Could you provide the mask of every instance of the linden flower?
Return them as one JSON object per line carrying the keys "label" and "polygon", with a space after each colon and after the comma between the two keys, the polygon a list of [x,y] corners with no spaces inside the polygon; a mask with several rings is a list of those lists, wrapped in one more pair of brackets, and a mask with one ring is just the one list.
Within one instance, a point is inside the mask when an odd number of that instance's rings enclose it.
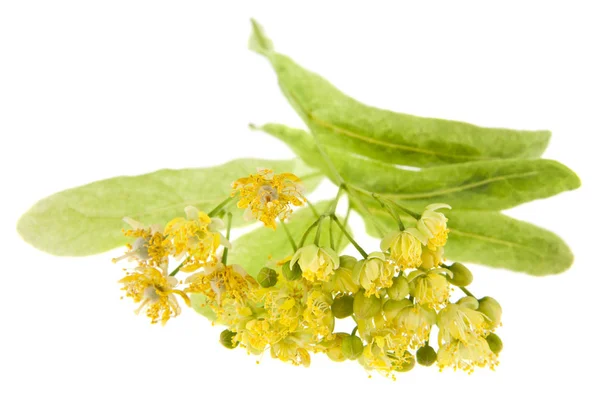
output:
{"label": "linden flower", "polygon": [[303,313],[304,324],[312,331],[313,337],[315,339],[323,338],[328,339],[332,338],[332,333],[334,326],[334,317],[331,308],[332,300],[331,295],[326,294],[319,290],[313,290],[308,295],[305,305],[305,309]]}
{"label": "linden flower", "polygon": [[473,335],[483,335],[486,330],[486,318],[484,314],[462,304],[449,304],[438,313],[437,324],[439,328],[438,339],[438,343],[449,342],[456,339],[464,341],[468,340]]}
{"label": "linden flower", "polygon": [[132,261],[136,260],[143,265],[160,266],[168,261],[169,251],[169,243],[165,239],[163,232],[162,227],[158,225],[153,225],[149,227],[145,227],[142,223],[128,217],[126,217],[122,220],[127,223],[132,229],[123,232],[126,237],[132,237],[136,238],[133,244],[127,244],[128,252],[121,256],[112,260],[115,263],[124,259],[128,259],[128,261]]}
{"label": "linden flower", "polygon": [[430,332],[433,326],[436,322],[436,312],[419,304],[412,305],[402,309],[396,318],[398,327],[403,331],[409,340],[411,348],[417,348],[425,344],[429,337]]}
{"label": "linden flower", "polygon": [[289,362],[295,365],[302,365],[305,367],[309,367],[311,361],[310,354],[304,346],[310,344],[311,334],[307,332],[299,332],[291,334],[282,340],[271,346],[270,350],[272,358],[277,358],[285,362]]}
{"label": "linden flower", "polygon": [[413,271],[408,275],[408,279],[412,295],[417,303],[422,304],[435,309],[446,303],[448,301],[450,290],[449,283],[444,273],[452,274],[445,269],[439,268],[424,272],[420,270]]}
{"label": "linden flower", "polygon": [[460,369],[472,373],[475,366],[482,367],[488,366],[493,370],[498,363],[497,357],[491,350],[487,342],[483,337],[473,334],[469,334],[464,340],[456,339],[448,343],[442,345],[439,349],[437,355],[437,361],[441,371],[447,367],[451,367],[455,370]]}
{"label": "linden flower", "polygon": [[215,218],[211,218],[205,213],[192,206],[185,207],[186,218],[176,218],[170,221],[165,228],[165,232],[172,241],[173,249],[173,254],[177,259],[187,255],[187,264],[180,269],[185,272],[192,272],[208,262],[214,260],[216,251],[220,244],[230,247],[228,241],[220,234],[218,230],[224,227],[222,220]]}
{"label": "linden flower", "polygon": [[309,281],[313,282],[318,281],[327,281],[333,273],[340,265],[339,257],[335,251],[327,247],[319,247],[314,244],[298,248],[290,262],[290,267],[292,267],[297,261],[302,271],[302,276]]}
{"label": "linden flower", "polygon": [[407,340],[401,335],[396,333],[389,329],[381,329],[369,335],[369,341],[365,347],[359,361],[367,370],[374,369],[386,375],[390,374],[394,371],[401,371],[403,367],[408,361],[406,353],[408,346]]}
{"label": "linden flower", "polygon": [[242,330],[238,332],[235,338],[241,345],[247,348],[250,353],[257,354],[262,354],[267,346],[276,344],[282,340],[290,333],[288,328],[263,318],[259,318],[257,319],[253,319],[247,322]]}
{"label": "linden flower", "polygon": [[428,247],[432,250],[436,250],[436,248],[444,246],[447,240],[448,230],[446,225],[448,220],[443,214],[434,211],[442,208],[451,209],[450,205],[437,203],[439,204],[432,204],[427,206],[417,223],[417,229],[428,238]]}
{"label": "linden flower", "polygon": [[384,251],[390,250],[390,258],[397,263],[401,270],[416,268],[420,266],[422,262],[422,245],[427,245],[427,239],[420,231],[415,228],[409,228],[403,231],[396,231],[389,234],[382,239],[380,246],[381,250]]}
{"label": "linden flower", "polygon": [[161,273],[159,269],[152,267],[137,267],[134,272],[130,273],[119,281],[123,286],[122,290],[126,291],[126,296],[132,298],[135,303],[140,303],[140,307],[135,311],[138,315],[141,311],[145,311],[147,316],[151,319],[153,324],[159,321],[164,325],[170,318],[178,315],[181,310],[179,305],[175,297],[175,294],[179,295],[189,307],[191,303],[188,296],[180,290],[173,289],[177,284],[177,280],[173,277],[166,275],[166,265]]}
{"label": "linden flower", "polygon": [[374,294],[379,298],[379,289],[392,286],[395,270],[394,266],[386,257],[384,253],[380,252],[375,252],[368,255],[368,257],[362,261],[362,265],[355,265],[355,275],[354,280],[358,283],[365,289],[364,293],[367,297]]}
{"label": "linden flower", "polygon": [[264,291],[264,306],[267,316],[270,321],[280,323],[284,326],[288,327],[291,332],[295,331],[299,327],[304,307],[302,303],[302,299],[304,295],[304,290],[301,283],[287,281],[280,276],[278,287],[266,288],[261,288],[260,291]]}
{"label": "linden flower", "polygon": [[299,206],[303,205],[306,200],[303,195],[303,188],[299,178],[291,173],[274,174],[273,170],[265,169],[259,169],[257,173],[237,180],[232,185],[232,191],[231,196],[235,196],[239,191],[240,199],[237,205],[239,208],[246,209],[245,216],[248,220],[254,218],[259,220],[265,224],[265,226],[276,229],[275,219],[285,220],[292,211],[289,205]]}
{"label": "linden flower", "polygon": [[209,301],[217,304],[212,308],[219,312],[219,308],[223,305],[222,303],[225,298],[230,298],[243,304],[250,293],[258,286],[255,280],[250,276],[246,272],[240,265],[224,265],[220,263],[214,266],[205,267],[203,271],[189,276],[185,281],[189,286],[184,290],[189,293],[201,293],[205,295]]}

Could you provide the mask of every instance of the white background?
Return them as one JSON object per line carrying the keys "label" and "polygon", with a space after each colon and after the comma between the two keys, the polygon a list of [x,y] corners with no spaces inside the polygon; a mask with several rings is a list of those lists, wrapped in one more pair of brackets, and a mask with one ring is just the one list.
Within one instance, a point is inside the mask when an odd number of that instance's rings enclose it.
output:
{"label": "white background", "polygon": [[[400,2],[328,2],[72,1],[2,1],[0,5],[0,88],[1,234],[0,395],[242,394],[489,394],[598,394],[598,211],[599,49],[598,13],[591,2],[454,2],[407,4]],[[581,175],[582,189],[518,207],[508,213],[555,231],[569,243],[577,257],[571,270],[559,276],[539,278],[476,266],[473,292],[495,296],[504,306],[504,326],[499,333],[506,344],[497,371],[481,370],[472,375],[419,367],[394,382],[376,375],[371,379],[357,363],[333,363],[319,355],[310,369],[298,368],[264,357],[259,365],[242,350],[229,351],[217,344],[219,330],[190,310],[164,327],[149,325],[145,317],[132,315],[133,306],[119,299],[120,269],[109,262],[118,252],[86,258],[56,258],[43,253],[24,243],[14,231],[18,217],[40,198],[66,188],[121,174],[139,174],[157,169],[215,165],[237,157],[288,158],[292,152],[271,137],[247,130],[246,124],[272,121],[303,125],[279,92],[274,74],[265,60],[246,50],[251,15],[261,21],[279,49],[365,103],[413,114],[463,120],[487,126],[553,130],[553,139],[544,157],[562,161]],[[332,188],[324,185],[318,195],[332,194]],[[375,248],[377,241],[363,238],[364,244]],[[362,222],[357,218],[351,221],[358,231]]]}

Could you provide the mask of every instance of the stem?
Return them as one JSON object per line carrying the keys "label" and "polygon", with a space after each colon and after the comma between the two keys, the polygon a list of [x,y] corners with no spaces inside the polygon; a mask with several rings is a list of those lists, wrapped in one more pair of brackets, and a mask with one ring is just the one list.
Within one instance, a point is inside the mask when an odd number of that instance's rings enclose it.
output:
{"label": "stem", "polygon": [[322,227],[322,221],[320,221],[318,225],[317,230],[315,235],[314,244],[318,246],[319,246],[320,238]]}
{"label": "stem", "polygon": [[330,211],[331,214],[335,214],[336,209],[339,201],[342,195],[342,194],[345,190],[345,184],[342,183],[339,187],[337,194],[332,204]]}
{"label": "stem", "polygon": [[351,333],[351,336],[355,336],[356,333],[358,329],[358,326],[355,326]]}
{"label": "stem", "polygon": [[[348,202],[348,205],[345,216],[344,215],[344,220],[343,225],[345,229],[347,226],[350,213],[351,209],[350,202]],[[337,241],[336,246],[341,246],[341,245],[344,235],[343,233],[340,233],[340,235]]]}
{"label": "stem", "polygon": [[304,246],[304,243],[309,234],[311,230],[321,222],[323,218],[322,216],[318,216],[320,217],[312,224],[309,227],[305,232],[303,235],[299,244],[300,247]]}
{"label": "stem", "polygon": [[346,229],[335,215],[331,215],[331,217],[336,223],[348,239],[364,258],[368,257],[367,253],[364,251],[352,237],[348,232]]}
{"label": "stem", "polygon": [[369,215],[368,217],[376,229],[381,238],[385,237],[384,227],[381,226],[371,212],[368,207],[364,202],[360,194],[360,189],[357,189],[353,186],[346,186],[349,187],[348,191],[349,195],[353,195],[356,201],[359,205],[364,213]]}
{"label": "stem", "polygon": [[474,297],[475,299],[475,297],[469,290],[464,287],[459,287],[466,295],[470,297]]}
{"label": "stem", "polygon": [[333,221],[330,216],[329,223],[329,242],[331,249],[337,252],[335,248],[335,244],[333,232]]}
{"label": "stem", "polygon": [[[229,242],[230,236],[231,227],[232,219],[232,213],[228,211],[227,216],[227,225],[226,238]],[[224,250],[222,259],[222,263],[225,265],[227,264],[227,260],[228,256],[229,248],[225,247]]]}
{"label": "stem", "polygon": [[185,264],[189,261],[189,257],[188,257],[182,261],[169,275],[170,276],[175,276]]}
{"label": "stem", "polygon": [[385,199],[390,202],[399,209],[417,220],[418,220],[422,217],[421,216],[420,214],[410,210],[400,205],[394,201],[393,200]]}
{"label": "stem", "polygon": [[281,224],[293,249],[295,253],[296,249],[297,251],[297,246],[286,224],[282,221]]}
{"label": "stem", "polygon": [[380,204],[391,216],[397,223],[400,230],[400,231],[404,231],[405,227],[399,216],[388,203],[381,199],[379,195],[373,192],[372,196],[376,201],[380,203]]}
{"label": "stem", "polygon": [[319,217],[320,216],[318,212],[314,206],[311,202],[307,200],[306,202],[310,208],[312,212],[315,217]]}
{"label": "stem", "polygon": [[230,196],[217,205],[217,206],[208,213],[208,216],[211,217],[215,215],[217,213],[233,200],[235,198],[232,196]]}

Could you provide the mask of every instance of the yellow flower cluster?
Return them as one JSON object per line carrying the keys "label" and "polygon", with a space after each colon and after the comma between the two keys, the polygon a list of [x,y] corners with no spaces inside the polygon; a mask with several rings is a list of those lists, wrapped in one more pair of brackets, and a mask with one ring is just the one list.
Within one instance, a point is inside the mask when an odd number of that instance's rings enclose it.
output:
{"label": "yellow flower cluster", "polygon": [[182,291],[177,289],[178,283],[176,279],[168,274],[169,263],[179,263],[177,271],[191,272],[203,267],[212,268],[218,264],[217,251],[220,244],[228,246],[228,242],[218,231],[222,226],[221,219],[212,219],[192,206],[185,208],[186,218],[176,218],[169,222],[164,228],[158,225],[146,226],[139,222],[129,218],[123,219],[132,229],[122,231],[125,236],[135,238],[133,243],[127,245],[128,252],[112,261],[116,263],[125,259],[136,263],[134,268],[129,269],[126,276],[121,280],[126,296],[132,298],[134,302],[140,304],[135,313],[145,312],[152,322],[165,324],[169,319],[178,315],[181,311],[175,295],[179,295],[188,306],[191,299]]}
{"label": "yellow flower cluster", "polygon": [[[164,323],[181,312],[176,295],[190,305],[189,295],[199,295],[200,308],[214,312],[214,323],[226,326],[220,337],[221,343],[228,348],[243,347],[251,354],[262,355],[268,350],[272,357],[297,365],[309,366],[312,353],[324,353],[333,361],[356,360],[368,370],[375,370],[389,376],[412,369],[416,363],[427,366],[437,363],[441,370],[447,367],[472,372],[475,367],[495,367],[502,343],[494,331],[500,325],[502,310],[497,301],[490,297],[476,299],[465,287],[472,282],[472,273],[459,262],[448,266],[443,263],[444,248],[448,236],[447,219],[438,209],[449,209],[448,204],[429,205],[420,215],[415,213],[415,227],[406,229],[399,223],[400,229],[382,239],[379,250],[368,255],[348,233],[344,233],[363,257],[339,256],[334,248],[319,245],[321,221],[328,216],[344,231],[343,226],[334,214],[323,214],[304,234],[300,247],[296,247],[293,236],[288,234],[295,253],[278,263],[265,266],[256,273],[249,274],[241,266],[227,263],[228,240],[219,232],[224,222],[192,207],[185,208],[186,217],[170,220],[164,229],[158,226],[144,227],[141,223],[126,219],[132,229],[123,233],[135,239],[124,255],[115,260],[136,261],[136,266],[120,281],[125,292],[154,323]],[[234,196],[239,193],[238,207],[243,208],[270,228],[275,228],[275,220],[289,217],[290,205],[300,205],[305,201],[299,189],[299,179],[291,174],[274,175],[271,170],[261,170],[256,174],[237,180],[233,185]],[[451,285],[460,287],[466,296],[452,303],[450,299]],[[338,324],[353,320],[355,329],[350,333],[337,330]],[[303,245],[307,235],[314,226],[319,227],[313,244]],[[437,352],[431,344],[430,335],[437,325]],[[173,277],[180,271],[191,273],[180,283]],[[169,275],[166,269],[172,264],[178,265]],[[218,209],[225,207],[230,197]]]}

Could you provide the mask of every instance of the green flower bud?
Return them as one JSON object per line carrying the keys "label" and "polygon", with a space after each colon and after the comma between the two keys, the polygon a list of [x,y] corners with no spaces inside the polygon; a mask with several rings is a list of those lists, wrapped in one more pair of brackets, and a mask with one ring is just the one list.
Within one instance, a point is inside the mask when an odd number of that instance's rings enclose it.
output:
{"label": "green flower bud", "polygon": [[364,347],[362,340],[358,336],[354,335],[346,336],[342,341],[342,353],[347,359],[354,360],[358,358],[362,355]]}
{"label": "green flower bud", "polygon": [[416,362],[414,357],[410,352],[406,351],[405,350],[404,357],[404,361],[397,370],[399,372],[407,372],[411,370],[415,367]]}
{"label": "green flower bud", "polygon": [[409,291],[409,285],[407,280],[404,276],[400,275],[393,279],[393,284],[387,290],[387,294],[391,299],[396,300],[402,300],[408,295]]}
{"label": "green flower bud", "polygon": [[457,304],[474,310],[477,310],[479,306],[479,302],[475,297],[469,296],[465,296],[457,301]]}
{"label": "green flower bud", "polygon": [[430,366],[437,361],[437,354],[435,350],[429,345],[425,345],[418,349],[416,353],[417,362],[421,365],[426,366]]}
{"label": "green flower bud", "polygon": [[373,295],[367,297],[364,295],[364,291],[361,291],[356,294],[354,298],[353,309],[355,315],[357,319],[366,319],[374,316],[380,312],[382,307],[381,299]]}
{"label": "green flower bud", "polygon": [[257,276],[257,281],[262,287],[267,288],[274,286],[277,282],[278,275],[276,271],[272,269],[267,267],[263,267],[260,271]]}
{"label": "green flower bud", "polygon": [[490,297],[485,297],[480,299],[479,300],[479,306],[478,311],[482,313],[486,316],[486,320],[489,325],[490,329],[494,329],[501,323],[502,309],[500,305],[494,298]]}
{"label": "green flower bud", "polygon": [[399,301],[395,300],[388,300],[384,303],[383,308],[385,315],[388,320],[392,320],[396,318],[403,309],[408,306],[412,305],[411,301],[407,299],[403,299]]}
{"label": "green flower bud", "polygon": [[235,337],[236,333],[232,331],[227,329],[227,330],[222,331],[220,335],[220,343],[225,347],[229,349],[233,349],[237,347],[238,345],[239,344],[232,339]]}
{"label": "green flower bud", "polygon": [[473,276],[471,272],[467,267],[460,263],[455,263],[448,267],[448,268],[453,274],[452,278],[448,277],[449,282],[455,286],[464,287],[468,286],[473,280]]}
{"label": "green flower bud", "polygon": [[331,309],[335,317],[340,319],[345,318],[353,314],[353,309],[354,297],[350,295],[340,295],[335,298],[331,306]]}
{"label": "green flower bud", "polygon": [[283,264],[282,271],[283,274],[286,279],[290,281],[299,280],[302,275],[302,271],[299,265],[296,263],[292,266],[290,266],[290,261],[287,261],[287,262]]}
{"label": "green flower bud", "polygon": [[499,336],[498,336],[494,333],[490,333],[486,338],[486,340],[492,352],[497,355],[501,352],[503,348],[503,344],[502,341]]}
{"label": "green flower bud", "polygon": [[340,267],[348,269],[353,270],[354,267],[358,260],[355,258],[351,256],[347,255],[343,255],[339,257],[340,261]]}

